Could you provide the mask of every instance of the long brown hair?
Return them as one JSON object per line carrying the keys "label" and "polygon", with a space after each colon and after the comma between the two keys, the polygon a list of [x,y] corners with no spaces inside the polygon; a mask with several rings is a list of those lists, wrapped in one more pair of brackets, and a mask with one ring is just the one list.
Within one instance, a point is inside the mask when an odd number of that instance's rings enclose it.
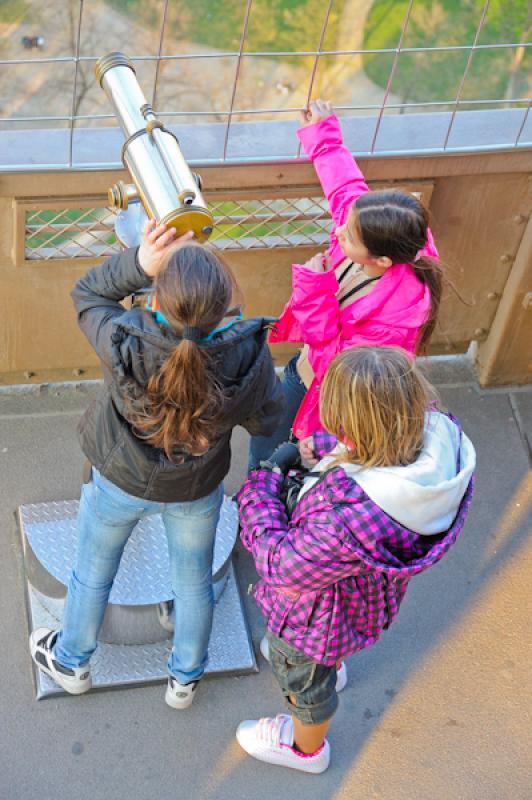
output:
{"label": "long brown hair", "polygon": [[133,415],[132,421],[136,434],[156,447],[163,448],[170,459],[176,447],[192,455],[199,455],[206,451],[217,432],[224,399],[223,388],[213,373],[209,356],[201,342],[201,337],[216,327],[228,311],[236,286],[235,280],[227,265],[207,247],[189,242],[172,253],[167,264],[155,278],[154,288],[162,312],[173,330],[187,337],[180,341],[156,373],[149,378],[142,408]]}
{"label": "long brown hair", "polygon": [[393,347],[357,347],[342,352],[330,363],[320,391],[320,416],[325,428],[347,445],[347,455],[340,458],[368,467],[411,464],[418,457],[423,445],[425,414],[437,397],[436,392],[416,366],[414,358],[401,349]]}
{"label": "long brown hair", "polygon": [[355,202],[348,218],[348,226],[353,225],[364,245],[373,256],[387,256],[394,263],[409,263],[420,281],[428,287],[431,299],[431,307],[429,316],[421,329],[417,343],[417,351],[423,353],[427,352],[427,345],[434,330],[441,300],[443,279],[441,266],[436,259],[424,256],[416,259],[417,252],[426,245],[429,220],[429,213],[414,195],[398,190],[368,192],[360,196]]}

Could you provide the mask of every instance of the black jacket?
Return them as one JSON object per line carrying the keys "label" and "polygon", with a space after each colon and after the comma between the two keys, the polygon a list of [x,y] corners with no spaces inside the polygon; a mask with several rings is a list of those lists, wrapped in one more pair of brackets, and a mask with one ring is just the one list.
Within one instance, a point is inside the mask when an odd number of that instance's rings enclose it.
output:
{"label": "black jacket", "polygon": [[152,313],[140,308],[125,310],[120,301],[152,283],[137,263],[137,248],[131,248],[92,269],[75,286],[72,292],[80,326],[102,361],[104,376],[104,389],[84,415],[78,428],[81,446],[88,459],[105,477],[130,494],[159,502],[191,501],[209,494],[228,473],[231,458],[230,439],[233,426],[242,425],[253,435],[269,435],[276,429],[284,404],[281,386],[275,374],[272,359],[266,341],[268,320],[260,318],[238,322],[202,345],[211,354],[216,374],[226,390],[227,398],[218,438],[204,455],[194,456],[180,453],[171,462],[162,450],[144,442],[135,435],[128,420],[132,401],[142,396],[147,381],[167,358],[181,338],[173,330],[157,323]]}

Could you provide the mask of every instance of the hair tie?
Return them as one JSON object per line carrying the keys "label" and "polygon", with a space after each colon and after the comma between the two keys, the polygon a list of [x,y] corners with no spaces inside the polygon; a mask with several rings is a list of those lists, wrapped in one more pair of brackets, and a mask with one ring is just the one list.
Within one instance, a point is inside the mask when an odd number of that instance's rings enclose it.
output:
{"label": "hair tie", "polygon": [[192,326],[184,326],[182,333],[182,339],[185,340],[191,341],[196,343],[201,341],[203,339],[204,335],[203,331],[200,328]]}

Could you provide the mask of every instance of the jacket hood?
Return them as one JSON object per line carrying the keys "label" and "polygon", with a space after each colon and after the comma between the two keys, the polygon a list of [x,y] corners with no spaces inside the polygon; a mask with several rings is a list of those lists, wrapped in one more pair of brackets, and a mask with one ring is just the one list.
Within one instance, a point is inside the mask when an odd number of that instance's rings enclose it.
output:
{"label": "jacket hood", "polygon": [[[214,336],[212,340],[202,343],[201,347],[211,356],[215,373],[220,379],[225,388],[228,410],[223,421],[229,426],[233,425],[235,419],[242,419],[243,408],[250,403],[249,391],[256,381],[263,368],[268,352],[264,345],[268,328],[274,320],[260,317],[235,322],[231,327]],[[119,317],[113,337],[115,358],[112,366],[115,377],[123,384],[127,384],[129,397],[142,396],[147,381],[163,364],[177,345],[182,341],[182,337],[170,328],[159,324],[151,313],[139,308],[135,308]]]}
{"label": "jacket hood", "polygon": [[[350,462],[339,462],[342,468],[386,514],[403,526],[421,535],[434,535],[448,530],[455,519],[475,468],[476,458],[474,447],[469,439],[450,418],[438,411],[426,414],[424,442],[422,452],[413,464],[402,466],[364,468]],[[315,470],[323,471],[346,450],[342,445],[338,445],[333,452],[319,462]],[[310,482],[303,487],[302,493],[312,486]]]}

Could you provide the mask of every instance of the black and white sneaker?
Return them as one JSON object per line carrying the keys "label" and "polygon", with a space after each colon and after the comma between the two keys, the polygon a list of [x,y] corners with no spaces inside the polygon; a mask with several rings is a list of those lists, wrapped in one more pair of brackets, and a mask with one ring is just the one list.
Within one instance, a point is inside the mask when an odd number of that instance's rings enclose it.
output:
{"label": "black and white sneaker", "polygon": [[199,680],[197,680],[185,685],[180,684],[173,676],[169,676],[165,699],[166,703],[172,708],[180,710],[190,707],[194,699]]}
{"label": "black and white sneaker", "polygon": [[92,682],[89,665],[71,669],[60,664],[54,657],[53,651],[57,638],[58,632],[47,628],[37,628],[30,636],[30,650],[32,658],[40,670],[48,675],[69,694],[77,695],[87,692],[92,686]]}

